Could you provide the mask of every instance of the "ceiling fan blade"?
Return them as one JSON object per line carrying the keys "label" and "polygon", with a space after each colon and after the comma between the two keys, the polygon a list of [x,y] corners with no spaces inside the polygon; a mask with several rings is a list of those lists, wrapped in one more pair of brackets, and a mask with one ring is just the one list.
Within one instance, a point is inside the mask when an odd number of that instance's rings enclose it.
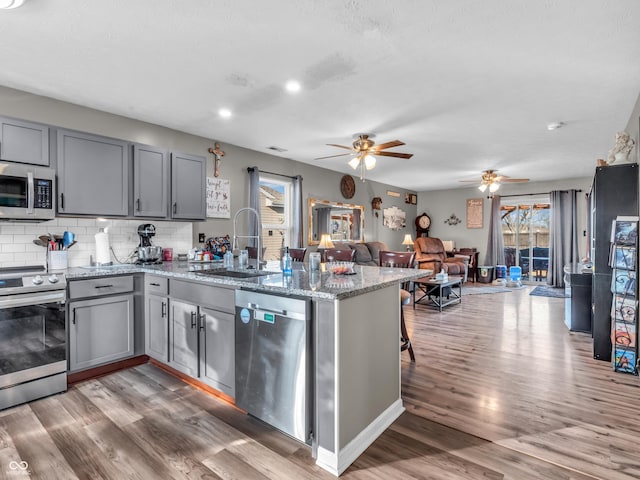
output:
{"label": "ceiling fan blade", "polygon": [[405,143],[398,140],[393,140],[395,141],[391,141],[377,145],[374,145],[374,147],[372,147],[372,150],[377,151],[381,150],[398,146],[405,145]]}
{"label": "ceiling fan blade", "polygon": [[476,179],[472,180],[459,180],[459,182],[472,183],[477,183],[480,181]]}
{"label": "ceiling fan blade", "polygon": [[347,156],[354,155],[350,153],[346,153],[344,154],[340,154],[328,156],[320,157],[315,158],[314,160],[325,159],[339,157],[343,156]]}
{"label": "ceiling fan blade", "polygon": [[387,152],[379,151],[377,152],[372,152],[373,155],[381,156],[385,156],[392,157],[408,159],[412,157],[414,155],[412,154],[393,152]]}
{"label": "ceiling fan blade", "polygon": [[527,182],[530,180],[522,178],[522,179],[517,178],[503,178],[503,179],[499,181],[507,183],[508,182],[515,183]]}
{"label": "ceiling fan blade", "polygon": [[328,146],[332,146],[336,147],[350,150],[354,150],[353,147],[340,145],[336,144],[327,144]]}

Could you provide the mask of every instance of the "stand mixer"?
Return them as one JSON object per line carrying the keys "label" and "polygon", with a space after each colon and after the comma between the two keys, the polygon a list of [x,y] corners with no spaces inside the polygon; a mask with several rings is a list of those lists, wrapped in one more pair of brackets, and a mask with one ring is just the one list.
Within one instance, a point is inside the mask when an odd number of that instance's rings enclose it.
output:
{"label": "stand mixer", "polygon": [[158,263],[161,261],[162,253],[162,247],[152,245],[151,239],[156,233],[154,224],[142,224],[138,226],[137,232],[140,238],[140,242],[137,248],[137,259],[136,263]]}

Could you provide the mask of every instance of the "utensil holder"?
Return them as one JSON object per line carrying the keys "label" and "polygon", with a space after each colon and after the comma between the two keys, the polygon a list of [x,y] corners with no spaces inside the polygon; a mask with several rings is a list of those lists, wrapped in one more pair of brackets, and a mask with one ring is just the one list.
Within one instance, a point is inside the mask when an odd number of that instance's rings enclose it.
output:
{"label": "utensil holder", "polygon": [[68,265],[68,258],[67,251],[48,251],[49,259],[48,264],[50,270],[56,270],[67,269]]}

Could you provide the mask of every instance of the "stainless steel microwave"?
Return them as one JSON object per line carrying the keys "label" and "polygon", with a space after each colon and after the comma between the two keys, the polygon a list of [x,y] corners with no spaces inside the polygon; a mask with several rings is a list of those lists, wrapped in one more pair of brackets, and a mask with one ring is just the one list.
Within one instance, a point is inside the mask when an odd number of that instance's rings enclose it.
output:
{"label": "stainless steel microwave", "polygon": [[51,168],[21,164],[7,163],[2,162],[0,166],[0,221],[38,222],[55,219],[55,170]]}

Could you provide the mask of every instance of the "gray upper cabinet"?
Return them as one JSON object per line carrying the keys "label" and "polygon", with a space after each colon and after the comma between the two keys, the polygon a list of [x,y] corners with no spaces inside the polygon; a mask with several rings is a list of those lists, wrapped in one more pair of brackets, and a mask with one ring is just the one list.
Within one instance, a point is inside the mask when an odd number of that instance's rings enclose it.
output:
{"label": "gray upper cabinet", "polygon": [[49,127],[45,125],[0,117],[0,159],[6,161],[19,162],[44,166],[49,166],[50,162],[49,155]]}
{"label": "gray upper cabinet", "polygon": [[169,167],[168,151],[157,148],[136,143],[133,147],[133,215],[137,217],[149,217],[166,218],[168,209]]}
{"label": "gray upper cabinet", "polygon": [[127,216],[129,205],[128,199],[129,179],[129,144],[125,141],[66,130],[58,130],[57,138],[58,214],[85,215]]}
{"label": "gray upper cabinet", "polygon": [[171,159],[172,190],[171,195],[171,217],[174,219],[197,220],[206,220],[205,182],[206,168],[206,158],[201,156],[177,153],[173,152]]}

